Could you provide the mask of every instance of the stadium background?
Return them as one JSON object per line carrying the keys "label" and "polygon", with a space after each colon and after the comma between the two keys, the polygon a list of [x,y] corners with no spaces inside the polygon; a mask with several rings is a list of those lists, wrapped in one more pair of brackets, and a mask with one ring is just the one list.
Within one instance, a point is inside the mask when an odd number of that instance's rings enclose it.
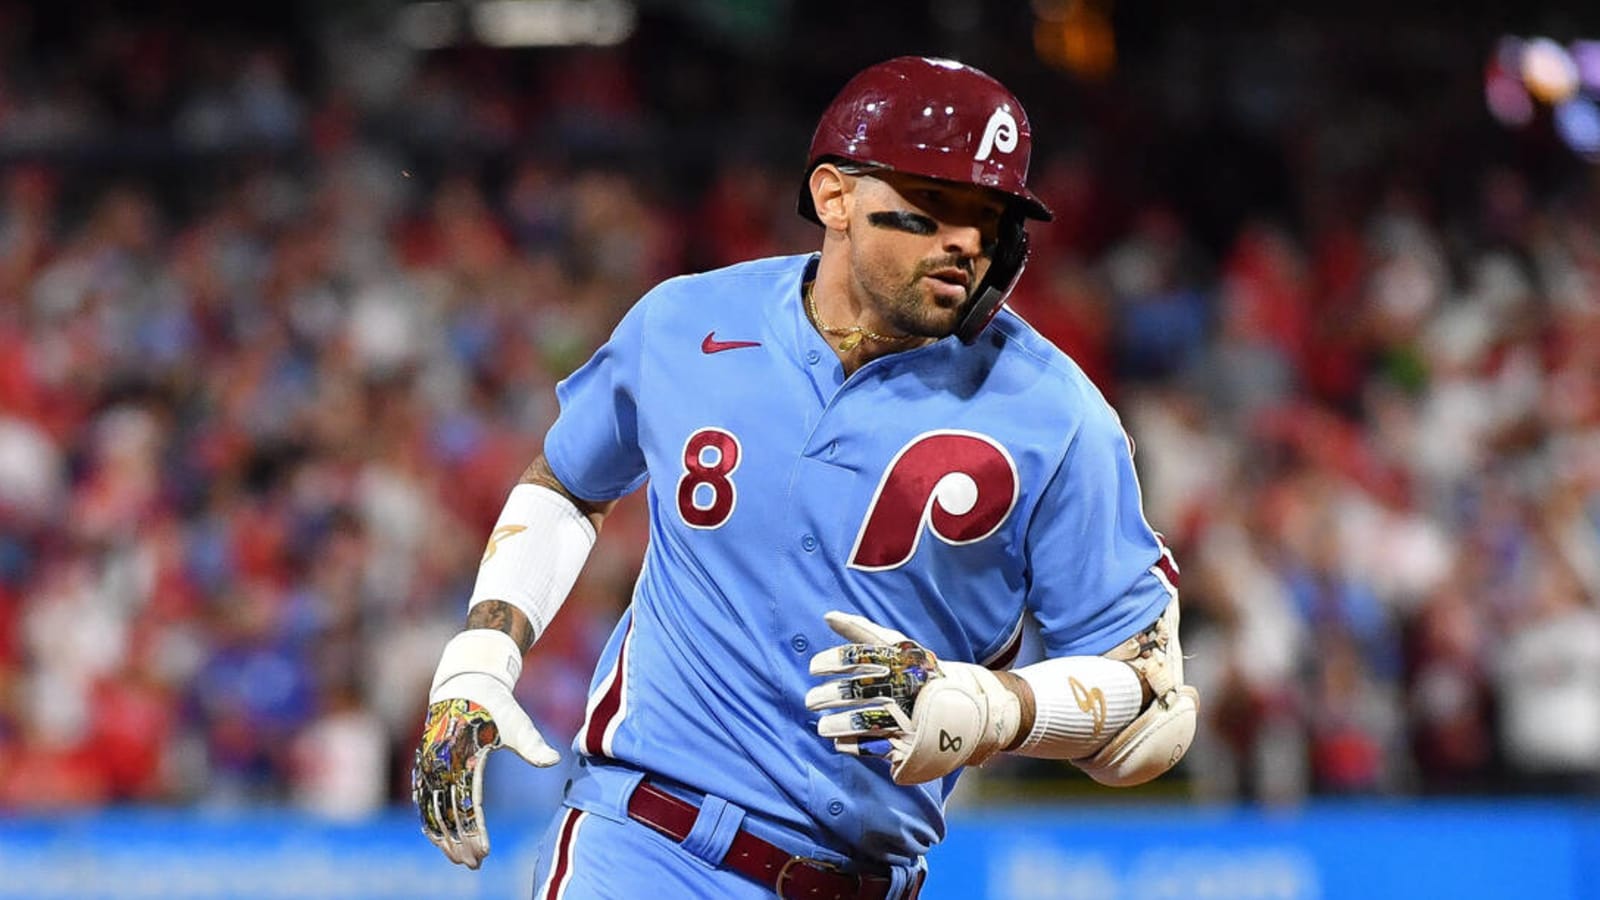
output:
{"label": "stadium background", "polygon": [[[466,3],[301,3],[0,5],[0,896],[522,896],[534,832],[563,779],[497,758],[489,778],[497,852],[479,876],[453,870],[415,831],[402,804],[432,661],[460,620],[483,535],[554,414],[553,388],[645,288],[668,275],[816,245],[817,234],[792,213],[797,172],[814,117],[853,70],[896,53],[949,54],[992,72],[1020,95],[1035,124],[1035,189],[1055,208],[1013,305],[1078,360],[1119,408],[1136,441],[1148,512],[1184,565],[1186,651],[1204,696],[1202,734],[1179,770],[1145,789],[1111,794],[1063,767],[1008,760],[965,778],[930,897],[1597,896],[1600,766],[1600,117],[1600,11],[1535,4],[1244,3],[1220,13],[1174,2],[925,0],[850,4],[747,0],[524,0]],[[615,514],[582,582],[525,670],[518,694],[549,733],[568,737],[580,719],[591,662],[629,592],[645,529],[637,501]]]}

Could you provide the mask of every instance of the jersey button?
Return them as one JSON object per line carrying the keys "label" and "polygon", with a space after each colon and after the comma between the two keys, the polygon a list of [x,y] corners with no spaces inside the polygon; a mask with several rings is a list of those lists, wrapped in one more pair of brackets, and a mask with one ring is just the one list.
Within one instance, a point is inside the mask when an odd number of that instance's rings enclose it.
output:
{"label": "jersey button", "polygon": [[790,644],[796,653],[804,653],[809,647],[809,640],[802,634],[796,634],[791,639]]}
{"label": "jersey button", "polygon": [[828,809],[829,813],[835,816],[841,815],[845,809],[844,802],[837,800],[833,800],[828,805]]}
{"label": "jersey button", "polygon": [[820,354],[814,350],[807,351],[805,358],[808,364],[814,365],[818,363],[820,359]]}
{"label": "jersey button", "polygon": [[806,552],[814,552],[817,546],[817,541],[810,533],[802,536],[800,544]]}

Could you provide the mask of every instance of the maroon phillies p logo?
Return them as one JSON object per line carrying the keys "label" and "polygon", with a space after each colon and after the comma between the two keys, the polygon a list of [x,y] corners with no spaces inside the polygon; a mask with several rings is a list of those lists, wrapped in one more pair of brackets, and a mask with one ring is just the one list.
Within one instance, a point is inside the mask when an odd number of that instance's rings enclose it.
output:
{"label": "maroon phillies p logo", "polygon": [[947,543],[958,546],[982,540],[995,532],[1015,506],[1020,485],[1015,465],[1008,452],[994,439],[973,432],[946,430],[921,433],[900,449],[884,473],[859,532],[848,565],[853,568],[876,572],[901,566],[913,557],[925,530]]}

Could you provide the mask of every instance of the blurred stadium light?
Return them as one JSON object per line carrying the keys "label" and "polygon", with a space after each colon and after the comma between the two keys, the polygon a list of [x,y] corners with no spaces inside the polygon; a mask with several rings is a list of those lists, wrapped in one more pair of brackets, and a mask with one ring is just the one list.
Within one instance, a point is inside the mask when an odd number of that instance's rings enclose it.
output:
{"label": "blurred stadium light", "polygon": [[1035,53],[1042,62],[1088,80],[1097,81],[1109,77],[1116,67],[1116,43],[1113,19],[1114,0],[1032,0],[1035,14],[1034,43]]}
{"label": "blurred stadium light", "polygon": [[1485,69],[1485,101],[1490,114],[1506,128],[1525,128],[1536,121],[1538,108],[1548,108],[1555,133],[1574,154],[1590,162],[1600,163],[1600,108],[1595,101],[1600,97],[1600,41],[1577,40],[1565,45],[1547,36],[1524,38],[1508,35],[1497,41]]}
{"label": "blurred stadium light", "polygon": [[467,40],[493,47],[613,46],[622,43],[635,31],[638,9],[628,0],[486,0],[474,3],[460,3],[447,0],[428,0],[399,7],[395,15],[395,33],[405,44],[419,50],[441,49]]}
{"label": "blurred stadium light", "polygon": [[1557,130],[1565,142],[1579,155],[1591,161],[1600,162],[1600,110],[1593,99],[1587,96],[1574,96],[1556,107],[1554,115]]}
{"label": "blurred stadium light", "polygon": [[1572,42],[1571,49],[1573,58],[1577,68],[1580,83],[1585,89],[1600,93],[1600,41],[1592,40],[1580,40]]}
{"label": "blurred stadium light", "polygon": [[1504,37],[1499,42],[1486,67],[1485,78],[1485,99],[1490,113],[1501,123],[1508,126],[1521,126],[1531,121],[1534,115],[1533,101],[1522,81],[1519,68],[1521,53],[1521,41],[1512,37]]}
{"label": "blurred stadium light", "polygon": [[1539,37],[1523,43],[1521,58],[1521,74],[1530,91],[1543,102],[1557,104],[1569,98],[1578,89],[1578,71],[1571,55],[1564,46],[1549,38]]}

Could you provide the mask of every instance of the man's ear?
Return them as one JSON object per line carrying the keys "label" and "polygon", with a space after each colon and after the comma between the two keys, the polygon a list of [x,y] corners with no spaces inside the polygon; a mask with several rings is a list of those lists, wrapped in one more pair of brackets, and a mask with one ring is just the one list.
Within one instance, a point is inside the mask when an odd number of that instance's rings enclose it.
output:
{"label": "man's ear", "polygon": [[853,181],[834,164],[822,163],[813,170],[809,178],[809,188],[818,219],[829,230],[847,230],[849,209],[853,193]]}

